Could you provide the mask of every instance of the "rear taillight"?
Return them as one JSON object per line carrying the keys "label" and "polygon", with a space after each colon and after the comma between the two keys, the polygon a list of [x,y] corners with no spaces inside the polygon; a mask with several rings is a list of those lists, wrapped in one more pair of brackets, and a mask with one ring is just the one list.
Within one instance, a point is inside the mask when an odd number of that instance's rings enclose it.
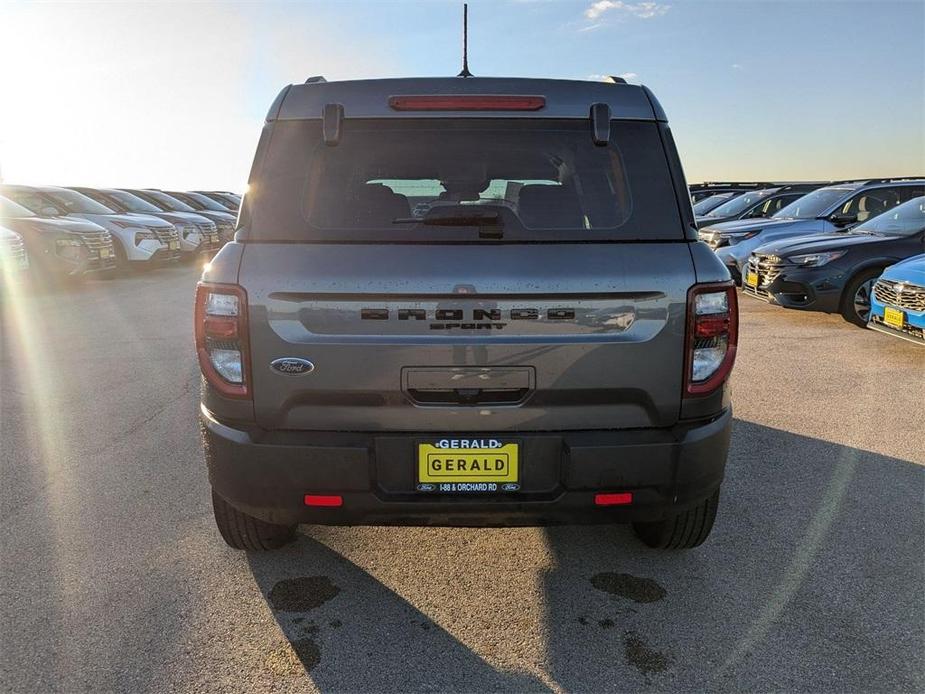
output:
{"label": "rear taillight", "polygon": [[725,382],[733,366],[737,346],[738,326],[737,295],[733,283],[695,285],[688,292],[685,372],[684,377],[685,394],[689,396],[702,396],[713,392]]}
{"label": "rear taillight", "polygon": [[408,95],[389,97],[389,104],[392,109],[402,111],[533,111],[545,107],[545,97],[529,95]]}
{"label": "rear taillight", "polygon": [[211,386],[226,397],[243,399],[250,397],[249,382],[250,375],[247,320],[247,300],[245,291],[237,285],[212,284],[200,282],[197,286],[195,305],[195,329],[197,353],[202,373]]}

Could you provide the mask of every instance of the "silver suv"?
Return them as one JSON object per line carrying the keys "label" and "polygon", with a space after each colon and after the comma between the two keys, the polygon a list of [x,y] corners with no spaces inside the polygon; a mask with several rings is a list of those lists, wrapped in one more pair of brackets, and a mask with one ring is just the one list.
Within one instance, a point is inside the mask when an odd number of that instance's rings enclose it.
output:
{"label": "silver suv", "polygon": [[107,230],[112,238],[117,268],[124,270],[132,266],[139,267],[178,260],[180,255],[178,234],[173,225],[155,217],[147,216],[129,216],[118,212],[74,190],[56,187],[5,186],[3,190],[5,195],[36,213],[48,217],[62,217],[88,220]]}
{"label": "silver suv", "polygon": [[74,187],[72,189],[120,213],[132,216],[151,216],[167,221],[175,227],[178,233],[181,252],[188,258],[196,257],[200,254],[211,254],[222,245],[216,226],[211,220],[196,214],[181,212],[166,211],[131,193],[116,189],[98,189],[82,187]]}
{"label": "silver suv", "polygon": [[535,525],[553,523],[631,523],[650,547],[687,548],[703,543],[714,522],[730,437],[731,410],[726,386],[738,341],[736,293],[727,271],[705,244],[699,242],[686,184],[664,112],[648,88],[633,85],[535,79],[432,78],[309,83],[285,88],[273,103],[261,135],[235,235],[204,271],[195,299],[196,343],[203,380],[201,429],[217,525],[226,542],[235,548],[270,549],[289,541],[297,524]]}
{"label": "silver suv", "polygon": [[222,243],[230,239],[233,234],[235,218],[231,213],[223,212],[213,212],[206,210],[200,210],[192,207],[186,203],[162,191],[151,189],[123,189],[158,207],[167,212],[188,214],[209,220],[214,226]]}

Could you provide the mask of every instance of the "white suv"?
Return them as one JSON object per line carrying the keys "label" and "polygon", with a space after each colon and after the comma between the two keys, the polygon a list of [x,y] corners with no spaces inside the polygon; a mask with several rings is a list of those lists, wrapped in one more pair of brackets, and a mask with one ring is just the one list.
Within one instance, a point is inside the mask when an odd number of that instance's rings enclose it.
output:
{"label": "white suv", "polygon": [[98,189],[82,187],[73,187],[72,189],[102,204],[123,214],[134,216],[152,216],[173,223],[179,234],[180,249],[184,256],[190,258],[202,253],[211,254],[221,246],[221,240],[215,225],[211,220],[196,214],[165,211],[132,193],[117,189]]}
{"label": "white suv", "polygon": [[158,218],[122,215],[83,195],[67,188],[47,187],[7,186],[3,189],[7,196],[35,213],[45,217],[66,217],[83,219],[94,223],[106,229],[112,237],[118,267],[176,261],[180,256],[179,239],[175,226]]}

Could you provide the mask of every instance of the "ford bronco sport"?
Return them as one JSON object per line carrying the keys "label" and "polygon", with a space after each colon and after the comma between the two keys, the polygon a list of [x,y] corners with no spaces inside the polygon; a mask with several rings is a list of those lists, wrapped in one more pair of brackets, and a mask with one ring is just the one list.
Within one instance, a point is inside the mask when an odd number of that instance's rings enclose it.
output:
{"label": "ford bronco sport", "polygon": [[271,107],[256,152],[233,243],[225,246],[203,273],[195,299],[196,344],[203,377],[201,431],[218,529],[232,548],[272,549],[291,539],[297,524],[536,525],[559,523],[632,523],[642,541],[657,548],[689,548],[704,542],[714,523],[733,416],[726,390],[737,342],[737,298],[728,271],[704,243],[699,242],[685,179],[663,110],[648,88],[620,83],[494,78],[427,78],[308,83],[284,88]]}

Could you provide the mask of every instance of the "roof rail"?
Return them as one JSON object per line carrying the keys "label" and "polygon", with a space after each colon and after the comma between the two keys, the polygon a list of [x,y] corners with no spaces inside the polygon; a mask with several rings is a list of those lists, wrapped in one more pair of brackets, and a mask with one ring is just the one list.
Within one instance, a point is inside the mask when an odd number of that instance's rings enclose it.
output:
{"label": "roof rail", "polygon": [[326,83],[327,81],[325,77],[320,75],[315,76],[311,76],[305,80],[305,84]]}
{"label": "roof rail", "polygon": [[709,181],[701,183],[693,183],[688,186],[690,189],[705,190],[713,188],[729,188],[733,187],[748,188],[780,187],[803,186],[808,186],[813,185],[818,186],[831,185],[839,181],[775,181],[753,182],[725,182]]}
{"label": "roof rail", "polygon": [[813,181],[809,182],[796,182],[782,183],[778,184],[781,190],[784,191],[802,188],[816,188],[825,187],[831,185],[831,182],[827,181]]}
{"label": "roof rail", "polygon": [[706,182],[690,184],[689,188],[705,189],[723,187],[750,187],[755,188],[764,187],[768,187],[775,184],[768,182],[728,182],[704,181]]}
{"label": "roof rail", "polygon": [[887,183],[897,181],[922,180],[925,180],[925,176],[920,175],[916,176],[890,177],[884,178],[880,178],[868,179],[864,182],[869,183]]}

